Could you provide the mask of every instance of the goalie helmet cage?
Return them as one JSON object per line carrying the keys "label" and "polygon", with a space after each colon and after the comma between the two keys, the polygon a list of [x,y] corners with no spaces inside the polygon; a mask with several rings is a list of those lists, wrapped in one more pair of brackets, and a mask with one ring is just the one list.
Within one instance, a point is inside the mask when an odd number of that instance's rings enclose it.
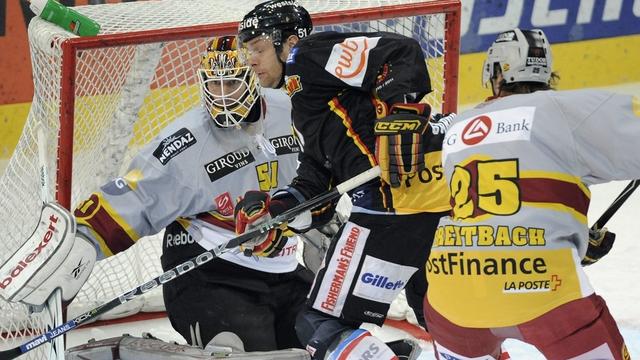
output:
{"label": "goalie helmet cage", "polygon": [[[56,185],[50,196],[69,209],[106,182],[123,174],[134,155],[166,125],[201,102],[196,68],[209,38],[216,36],[236,34],[238,21],[260,1],[195,0],[160,0],[96,5],[75,7],[79,11],[101,24],[101,34],[95,37],[77,37],[37,17],[28,26],[34,85],[34,96],[29,115],[19,142],[0,180],[0,218],[4,227],[0,237],[0,263],[4,262],[32,233],[40,208],[38,166],[36,131],[39,125],[44,127],[48,140],[50,183]],[[309,0],[298,2],[312,13],[315,31],[389,31],[412,37],[420,42],[425,54],[433,88],[427,99],[435,111],[450,112],[456,109],[461,8],[459,0],[404,1],[400,0]],[[160,274],[161,235],[141,239],[129,250],[98,263],[90,278],[69,308],[69,317],[82,313]],[[47,324],[47,316],[40,314],[28,315],[26,307],[0,300],[0,349],[17,337],[37,336]],[[143,311],[163,311],[161,291],[154,291],[144,299],[132,302],[107,314],[107,318],[127,316]],[[44,358],[37,350],[32,358]]]}

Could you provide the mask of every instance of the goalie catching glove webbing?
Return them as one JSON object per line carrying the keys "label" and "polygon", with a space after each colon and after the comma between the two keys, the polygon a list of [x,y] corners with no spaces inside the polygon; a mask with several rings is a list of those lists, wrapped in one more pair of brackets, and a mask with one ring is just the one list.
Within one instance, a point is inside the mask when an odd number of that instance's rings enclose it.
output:
{"label": "goalie catching glove webbing", "polygon": [[43,304],[56,288],[60,288],[62,292],[62,302],[69,302],[73,299],[90,274],[96,260],[96,250],[91,242],[80,235],[76,235],[76,223],[74,217],[65,209],[56,203],[48,203],[43,206],[38,226],[28,240],[0,267],[0,296],[9,302],[19,302],[37,306]]}

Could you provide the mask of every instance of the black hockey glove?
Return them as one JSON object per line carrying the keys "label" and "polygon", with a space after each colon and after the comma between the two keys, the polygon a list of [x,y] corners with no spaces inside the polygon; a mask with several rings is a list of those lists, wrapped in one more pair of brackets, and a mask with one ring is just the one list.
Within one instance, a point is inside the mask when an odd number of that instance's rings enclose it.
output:
{"label": "black hockey glove", "polygon": [[[239,200],[234,210],[235,222],[235,230],[237,234],[241,234],[287,210],[278,202],[272,202],[269,194],[261,191],[248,191],[243,198]],[[248,256],[253,255],[265,257],[275,257],[283,249],[287,242],[287,238],[283,236],[283,230],[279,228],[275,228],[263,235],[240,245],[240,249]]]}
{"label": "black hockey glove", "polygon": [[616,235],[605,228],[598,230],[589,230],[589,242],[586,254],[581,263],[584,267],[595,263],[609,253],[614,243]]}
{"label": "black hockey glove", "polygon": [[427,129],[431,110],[429,104],[415,103],[406,104],[402,103],[393,105],[390,110],[390,115],[376,120],[374,127],[374,133],[376,137],[376,144],[375,155],[381,170],[381,179],[392,187],[399,187],[401,183],[401,177],[412,176],[425,168],[425,155],[426,147],[424,135]]}

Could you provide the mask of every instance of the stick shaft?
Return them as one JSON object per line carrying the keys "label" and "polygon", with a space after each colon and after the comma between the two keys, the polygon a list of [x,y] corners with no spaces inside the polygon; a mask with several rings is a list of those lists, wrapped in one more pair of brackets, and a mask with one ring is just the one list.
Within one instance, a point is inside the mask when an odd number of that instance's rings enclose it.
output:
{"label": "stick shaft", "polygon": [[592,228],[594,230],[602,229],[604,226],[619,209],[624,203],[633,193],[640,184],[640,179],[636,179],[629,182],[629,183],[607,209],[603,213],[593,225]]}

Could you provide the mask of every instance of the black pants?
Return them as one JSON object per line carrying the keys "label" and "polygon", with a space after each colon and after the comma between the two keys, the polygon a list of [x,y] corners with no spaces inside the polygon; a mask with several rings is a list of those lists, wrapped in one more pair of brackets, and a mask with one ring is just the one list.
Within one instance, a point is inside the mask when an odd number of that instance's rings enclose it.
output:
{"label": "black pants", "polygon": [[[263,273],[241,267],[220,259],[215,259],[216,276],[205,281],[197,274],[188,273],[177,279],[164,285],[163,292],[167,312],[173,328],[178,332],[192,345],[203,347],[217,334],[224,331],[234,332],[242,340],[246,351],[264,351],[302,347],[296,335],[294,328],[296,316],[303,306],[310,287],[308,280],[303,279],[307,270],[302,268],[290,273],[280,274]],[[206,271],[213,271],[212,267],[208,267]],[[196,269],[191,272],[200,271]]]}
{"label": "black pants", "polygon": [[409,305],[413,308],[420,322],[424,323],[422,304],[427,288],[424,266],[429,254],[439,219],[448,213],[424,213],[409,215],[375,215],[363,213],[353,213],[333,240],[325,258],[325,267],[319,270],[305,310],[301,313],[296,324],[296,329],[303,344],[313,347],[318,355],[313,358],[320,358],[338,334],[346,329],[359,327],[362,322],[367,322],[382,325],[384,321],[391,302],[400,291],[405,287]]}

